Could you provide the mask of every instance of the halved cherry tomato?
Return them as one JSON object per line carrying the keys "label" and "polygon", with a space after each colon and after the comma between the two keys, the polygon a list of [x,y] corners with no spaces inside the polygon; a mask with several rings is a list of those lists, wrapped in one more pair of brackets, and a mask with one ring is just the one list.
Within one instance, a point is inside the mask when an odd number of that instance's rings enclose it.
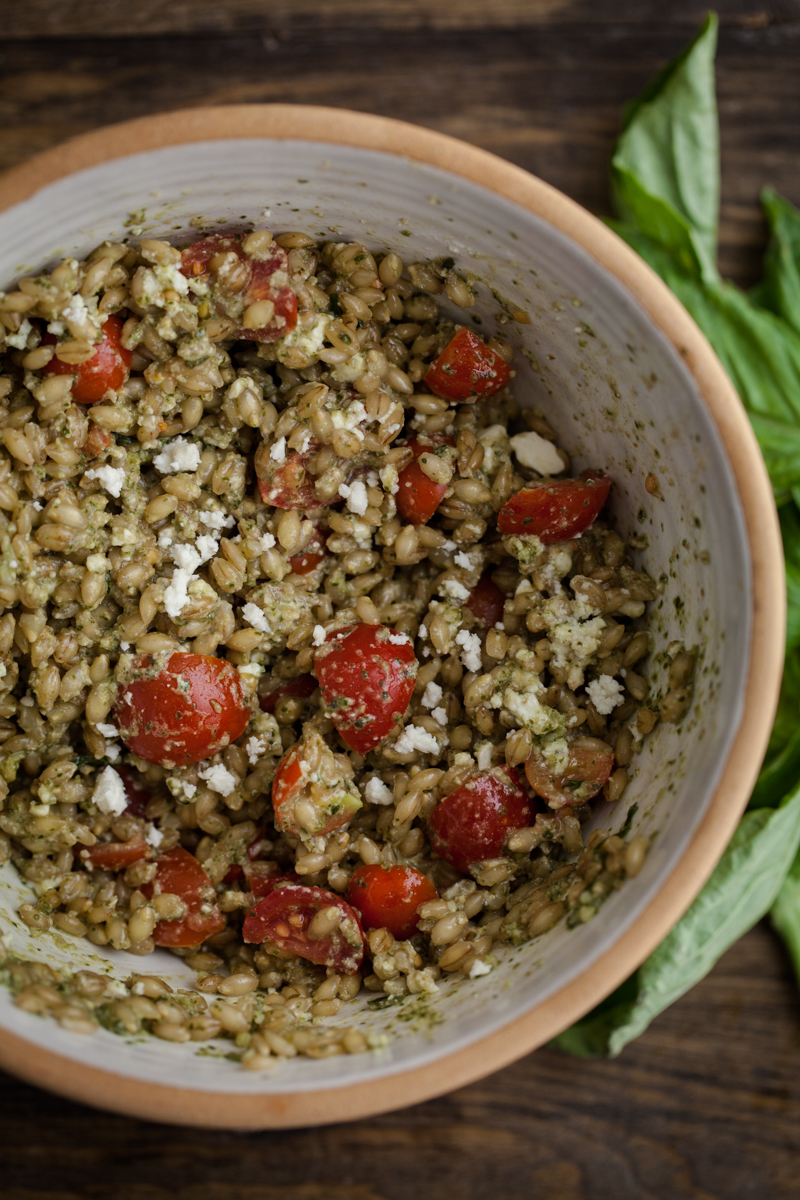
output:
{"label": "halved cherry tomato", "polygon": [[301,554],[290,557],[288,562],[294,575],[303,575],[311,573],[324,561],[328,554],[323,533],[319,526],[315,526],[315,530],[308,544]]}
{"label": "halved cherry tomato", "polygon": [[310,458],[316,451],[318,445],[312,444],[303,452],[289,451],[282,462],[275,461],[267,454],[257,454],[256,463],[259,490],[264,503],[283,509],[308,509],[320,506],[315,498],[314,485],[315,477],[310,474],[307,467]]}
{"label": "halved cherry tomato", "polygon": [[494,394],[508,384],[512,373],[509,365],[478,336],[469,329],[461,327],[425,374],[425,382],[431,391],[443,398],[456,402],[476,399]]}
{"label": "halved cherry tomato", "polygon": [[611,485],[609,477],[585,469],[577,479],[567,479],[532,485],[516,493],[501,509],[498,515],[498,528],[502,534],[536,535],[543,544],[551,544],[570,539],[585,531],[593,524],[607,500]]}
{"label": "halved cherry tomato", "polygon": [[406,445],[414,453],[414,459],[401,470],[398,479],[398,490],[395,497],[398,511],[406,522],[414,524],[426,524],[434,515],[447,490],[447,485],[434,482],[420,467],[418,460],[423,453],[436,453],[437,446],[447,445],[454,446],[453,438],[434,435],[419,439],[411,439]]}
{"label": "halved cherry tomato", "polygon": [[[248,943],[262,943],[267,941],[310,961],[350,975],[357,972],[363,960],[365,940],[357,914],[347,902],[334,893],[321,888],[289,883],[284,883],[276,887],[247,914],[242,929],[243,940]],[[318,937],[310,937],[308,931],[312,921],[319,912],[330,918],[327,932]]]}
{"label": "halved cherry tomato", "polygon": [[466,607],[487,627],[492,628],[503,619],[505,595],[497,585],[492,581],[490,573],[486,572],[481,577],[465,602]]}
{"label": "halved cherry tomato", "polygon": [[466,874],[471,864],[501,855],[509,832],[531,824],[531,808],[528,798],[521,788],[516,770],[508,767],[497,767],[477,774],[441,801],[430,818],[431,845],[441,857]]}
{"label": "halved cherry tomato", "polygon": [[136,834],[126,842],[98,842],[93,846],[81,849],[78,857],[93,869],[120,870],[151,856],[151,848],[140,833]]}
{"label": "halved cherry tomato", "polygon": [[148,656],[139,657],[134,666],[141,677],[120,686],[114,711],[121,738],[129,749],[143,759],[163,766],[186,765],[206,759],[240,736],[248,724],[250,712],[245,704],[238,672],[227,661],[210,656],[175,652],[158,674],[147,676],[153,669],[153,659]]}
{"label": "halved cherry tomato", "polygon": [[285,883],[301,884],[302,880],[295,872],[280,872],[276,863],[272,862],[246,864],[243,872],[250,890],[256,901],[268,895],[278,886]]}
{"label": "halved cherry tomato", "polygon": [[[189,947],[198,945],[225,927],[225,922],[217,903],[216,894],[207,874],[196,858],[181,846],[176,846],[159,857],[157,864],[157,882],[160,893],[170,893],[179,896],[188,910],[182,919],[171,921],[160,921],[156,926],[152,936],[156,946]],[[153,892],[153,884],[141,888],[149,899]]]}
{"label": "halved cherry tomato", "polygon": [[[71,364],[63,362],[54,356],[42,370],[44,375],[75,375],[72,391],[72,398],[76,403],[91,404],[102,400],[109,390],[118,390],[128,379],[133,354],[121,345],[120,339],[124,323],[120,316],[112,315],[107,317],[102,327],[102,338],[92,358],[81,364]],[[46,334],[42,340],[45,345],[55,344],[58,340],[53,334]]]}
{"label": "halved cherry tomato", "polygon": [[82,448],[84,456],[89,460],[96,457],[111,444],[111,434],[100,426],[92,423]]}
{"label": "halved cherry tomato", "polygon": [[326,706],[339,733],[347,745],[358,753],[365,754],[387,737],[408,707],[414,687],[418,665],[410,639],[385,626],[361,624],[330,632],[315,654],[315,669]]}
{"label": "halved cherry tomato", "polygon": [[419,918],[416,911],[419,905],[436,898],[438,894],[434,886],[424,874],[412,867],[372,865],[363,864],[355,868],[348,882],[347,899],[360,913],[366,929],[385,928],[396,938],[401,940],[410,937],[417,929]]}
{"label": "halved cherry tomato", "polygon": [[278,702],[283,696],[295,696],[305,700],[310,697],[319,685],[315,677],[310,674],[298,676],[268,694],[261,697],[259,702],[262,711],[273,714]]}
{"label": "halved cherry tomato", "polygon": [[146,814],[146,807],[151,797],[151,793],[147,786],[143,783],[141,774],[132,767],[125,765],[119,765],[114,768],[123,781],[127,800],[127,805],[125,812],[137,817],[144,818]]}
{"label": "halved cherry tomato", "polygon": [[313,725],[305,725],[301,739],[288,750],[279,763],[272,785],[272,799],[275,823],[280,830],[299,836],[325,836],[347,823],[361,806],[361,801],[354,783],[352,767],[346,756],[333,753]]}
{"label": "halved cherry tomato", "polygon": [[568,743],[569,749],[568,765],[563,773],[556,775],[543,754],[536,750],[525,763],[525,770],[528,781],[535,792],[547,801],[549,807],[555,809],[568,805],[584,803],[596,794],[609,778],[614,764],[614,750],[606,743],[593,737],[580,737]]}
{"label": "halved cherry tomato", "polygon": [[[269,300],[274,306],[273,316],[259,329],[238,327],[235,334],[238,338],[263,342],[273,342],[289,333],[297,324],[297,298],[289,283],[289,268],[287,252],[274,242],[268,249],[263,258],[254,259],[247,256],[242,246],[243,234],[214,234],[182,250],[181,272],[189,278],[204,277],[208,272],[210,259],[219,254],[234,253],[243,265],[244,276],[235,296],[243,301],[244,308],[258,301]],[[230,315],[224,296],[215,296],[214,301],[217,311],[225,315]]]}

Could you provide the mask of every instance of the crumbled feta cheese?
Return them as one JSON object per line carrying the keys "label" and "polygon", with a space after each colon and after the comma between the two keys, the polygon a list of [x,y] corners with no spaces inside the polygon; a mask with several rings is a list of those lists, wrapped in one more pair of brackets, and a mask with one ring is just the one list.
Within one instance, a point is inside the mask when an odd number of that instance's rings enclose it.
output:
{"label": "crumbled feta cheese", "polygon": [[169,527],[168,527],[161,530],[158,537],[158,547],[163,550],[168,550],[173,543],[174,539],[173,534],[173,530]]}
{"label": "crumbled feta cheese", "polygon": [[171,581],[164,592],[164,606],[168,616],[174,620],[179,617],[188,599],[188,585],[193,576],[192,572],[179,568],[174,571]]}
{"label": "crumbled feta cheese", "polygon": [[260,757],[265,751],[267,747],[264,739],[254,736],[248,739],[245,747],[250,765],[255,765]]}
{"label": "crumbled feta cheese", "polygon": [[362,481],[358,480],[351,485],[341,484],[339,488],[339,494],[346,500],[348,510],[359,516],[363,516],[368,508],[369,504],[366,487]]}
{"label": "crumbled feta cheese", "polygon": [[27,344],[27,340],[32,328],[30,321],[25,317],[21,323],[19,330],[15,333],[5,332],[5,344],[19,350],[25,349]]}
{"label": "crumbled feta cheese", "polygon": [[476,959],[469,971],[469,978],[473,979],[484,976],[490,973],[492,969],[491,965],[480,959]]}
{"label": "crumbled feta cheese", "polygon": [[119,760],[121,753],[121,748],[119,743],[111,743],[106,745],[106,750],[105,757],[113,763]]}
{"label": "crumbled feta cheese", "polygon": [[426,753],[438,753],[439,747],[436,738],[421,726],[410,724],[403,731],[400,736],[395,742],[393,748],[398,753],[404,755],[419,751]]}
{"label": "crumbled feta cheese", "polygon": [[197,786],[187,782],[182,783],[182,790],[185,796],[190,799],[193,798],[197,791]]}
{"label": "crumbled feta cheese", "polygon": [[623,703],[623,686],[611,676],[603,675],[587,684],[586,690],[595,708],[600,715],[606,716],[610,714],[615,707]]}
{"label": "crumbled feta cheese", "polygon": [[553,443],[533,431],[518,434],[510,438],[510,445],[519,462],[524,466],[532,469],[543,475],[554,475],[564,472],[564,464]]}
{"label": "crumbled feta cheese", "polygon": [[237,778],[222,764],[214,764],[198,771],[199,777],[205,781],[210,789],[225,797],[229,796],[235,789],[237,785]]}
{"label": "crumbled feta cheese", "polygon": [[372,803],[380,805],[387,805],[393,803],[394,797],[393,791],[377,777],[374,777],[367,782],[364,792],[365,797]]}
{"label": "crumbled feta cheese", "polygon": [[[305,320],[302,315],[294,329],[273,345],[279,362],[287,357],[289,352],[298,352],[309,359],[315,357],[324,344],[325,333],[333,317],[328,314],[305,314]],[[272,276],[272,288],[278,286],[277,273]],[[304,323],[311,317],[310,323]],[[287,283],[289,279],[284,276]]]}
{"label": "crumbled feta cheese", "polygon": [[389,635],[389,639],[390,644],[401,645],[410,645],[410,639],[406,634],[400,633],[393,633]]}
{"label": "crumbled feta cheese", "polygon": [[144,836],[148,844],[155,848],[159,847],[163,841],[164,835],[161,830],[151,823],[146,830]]}
{"label": "crumbled feta cheese", "polygon": [[[235,519],[231,516],[222,512],[214,510],[206,510],[197,514],[199,521],[214,530],[220,531],[224,528],[230,528],[236,524]],[[274,538],[272,543],[274,546]]]}
{"label": "crumbled feta cheese", "polygon": [[440,706],[433,709],[431,714],[438,724],[445,726],[447,722],[447,714],[446,709]]}
{"label": "crumbled feta cheese", "polygon": [[557,738],[540,746],[540,750],[554,776],[559,776],[565,773],[569,765],[569,745],[565,738]]}
{"label": "crumbled feta cheese", "polygon": [[312,641],[315,646],[320,646],[325,642],[326,634],[325,628],[319,624],[314,627],[312,635]]}
{"label": "crumbled feta cheese", "polygon": [[445,580],[439,589],[441,593],[456,601],[464,601],[469,598],[470,592],[459,580],[451,578]]}
{"label": "crumbled feta cheese", "polygon": [[119,731],[113,724],[107,723],[98,723],[96,726],[97,730],[106,738],[113,738],[117,736]]}
{"label": "crumbled feta cheese", "polygon": [[441,686],[432,681],[428,683],[422,696],[421,702],[424,707],[431,709],[437,706],[443,695],[443,690]]}
{"label": "crumbled feta cheese", "polygon": [[196,551],[200,554],[201,564],[213,558],[217,553],[219,546],[219,542],[209,534],[202,534],[196,538],[195,545]]}
{"label": "crumbled feta cheese", "polygon": [[104,465],[84,472],[84,478],[91,480],[96,478],[108,493],[115,498],[119,498],[125,479],[126,473],[123,468],[116,468],[108,465]]}
{"label": "crumbled feta cheese", "polygon": [[461,660],[468,671],[476,672],[480,671],[482,666],[481,643],[478,635],[463,629],[456,634],[455,640],[456,644],[462,647]]}
{"label": "crumbled feta cheese", "polygon": [[263,674],[265,669],[263,665],[257,662],[248,662],[237,665],[237,670],[240,675],[256,680]]}
{"label": "crumbled feta cheese", "polygon": [[272,445],[270,452],[270,459],[278,463],[284,463],[286,456],[286,437],[281,437]]}
{"label": "crumbled feta cheese", "polygon": [[472,568],[472,561],[469,555],[465,551],[460,551],[454,556],[454,561],[456,565],[468,570]]}
{"label": "crumbled feta cheese", "polygon": [[195,472],[200,462],[200,448],[194,444],[179,436],[167,444],[164,448],[153,460],[153,464],[158,471],[164,474],[183,472]]}
{"label": "crumbled feta cheese", "polygon": [[491,743],[484,743],[478,748],[476,756],[477,765],[480,770],[487,770],[491,767],[492,763],[493,748]]}
{"label": "crumbled feta cheese", "polygon": [[93,802],[104,814],[116,816],[121,815],[127,807],[127,797],[122,779],[118,773],[110,766],[104,768],[97,777],[92,797]]}
{"label": "crumbled feta cheese", "polygon": [[424,623],[420,625],[418,635],[421,640],[426,640],[428,636],[428,631],[426,626]]}
{"label": "crumbled feta cheese", "polygon": [[258,606],[251,602],[247,602],[241,610],[241,614],[250,626],[257,631],[266,633],[269,629],[269,625],[265,614]]}

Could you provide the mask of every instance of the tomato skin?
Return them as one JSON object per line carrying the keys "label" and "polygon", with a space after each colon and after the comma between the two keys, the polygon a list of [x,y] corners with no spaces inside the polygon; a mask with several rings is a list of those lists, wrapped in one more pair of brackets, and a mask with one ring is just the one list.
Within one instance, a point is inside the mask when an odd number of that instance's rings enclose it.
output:
{"label": "tomato skin", "polygon": [[452,402],[461,402],[489,396],[504,388],[511,378],[511,367],[479,337],[469,329],[461,327],[442,352],[428,369],[424,381],[433,393]]}
{"label": "tomato skin", "polygon": [[[157,882],[161,893],[170,893],[178,895],[187,908],[186,916],[176,921],[162,921],[157,924],[152,936],[156,946],[189,947],[198,945],[225,927],[225,921],[217,904],[213,887],[206,872],[196,858],[182,847],[178,845],[160,856],[157,862]],[[153,885],[148,885],[141,890],[150,898],[153,891]]]}
{"label": "tomato skin", "polygon": [[323,533],[317,525],[315,531],[305,549],[302,553],[289,558],[289,564],[294,575],[305,575],[310,573],[318,567],[328,556]]}
{"label": "tomato skin", "polygon": [[412,439],[408,441],[407,448],[412,450],[415,458],[403,468],[398,477],[398,490],[395,497],[398,512],[405,521],[412,524],[425,524],[433,517],[447,490],[448,485],[436,483],[425,474],[417,461],[424,452],[435,452],[436,446],[443,445],[454,445],[453,438],[433,435],[424,440]]}
{"label": "tomato skin", "polygon": [[[363,931],[357,914],[346,901],[334,893],[321,888],[299,884],[285,883],[276,887],[252,908],[244,920],[242,929],[243,941],[251,944],[269,941],[310,961],[349,974],[357,972],[363,960],[365,943]],[[325,908],[337,908],[341,913],[341,923],[330,935],[317,940],[309,939],[306,931],[316,913]]]}
{"label": "tomato skin", "polygon": [[545,799],[550,809],[559,809],[565,806],[584,803],[597,793],[609,777],[614,765],[615,758],[613,749],[601,740],[590,737],[580,737],[569,743],[569,760],[567,768],[562,774],[556,775],[541,752],[532,752],[525,764],[525,772],[530,785],[537,795]]}
{"label": "tomato skin", "polygon": [[[209,757],[240,736],[248,725],[250,710],[245,706],[238,671],[227,661],[210,656],[175,652],[156,677],[138,679],[120,686],[114,712],[121,738],[129,749],[143,759],[163,766],[193,764]],[[152,658],[142,655],[135,664],[136,670],[145,671],[151,667]]]}
{"label": "tomato skin", "polygon": [[503,619],[505,596],[501,589],[492,581],[490,573],[486,572],[481,577],[465,602],[465,606],[488,628],[492,628]]}
{"label": "tomato skin", "polygon": [[112,438],[111,434],[100,426],[95,424],[91,426],[82,448],[84,456],[88,459],[92,459],[96,457],[111,444]]}
{"label": "tomato skin", "polygon": [[289,681],[272,692],[259,698],[260,708],[267,713],[274,713],[278,701],[285,696],[294,696],[304,699],[308,699],[319,686],[315,677],[310,674],[306,674]]}
{"label": "tomato skin", "polygon": [[310,474],[307,468],[308,462],[318,447],[318,443],[311,443],[304,452],[289,451],[283,462],[277,463],[268,456],[258,455],[256,461],[259,489],[263,502],[282,509],[311,509],[319,506],[319,502],[315,498],[314,485],[315,477]]}
{"label": "tomato skin", "polygon": [[364,927],[368,929],[385,928],[398,940],[406,939],[416,932],[419,920],[416,910],[420,904],[437,898],[438,894],[435,887],[425,875],[411,867],[362,864],[355,869],[350,878],[346,894],[350,904],[360,912]]}
{"label": "tomato skin", "polygon": [[126,868],[134,863],[151,856],[151,848],[142,835],[138,833],[126,842],[117,842],[97,843],[91,847],[80,849],[79,859],[92,869],[119,870]]}
{"label": "tomato skin", "polygon": [[442,800],[430,818],[430,842],[439,855],[463,873],[468,874],[470,865],[502,854],[508,834],[514,830],[526,827],[531,824],[531,805],[519,782],[519,778],[514,768],[495,768],[479,773]]}
{"label": "tomato skin", "polygon": [[389,638],[398,636],[393,629],[380,625],[361,624],[330,632],[315,654],[315,668],[325,704],[341,737],[352,750],[364,755],[385,739],[395,726],[395,721],[407,710],[414,688],[418,665],[410,639],[394,643]]}
{"label": "tomato skin", "polygon": [[585,531],[593,524],[607,500],[611,485],[609,477],[585,469],[578,478],[539,483],[523,489],[510,498],[498,514],[498,528],[502,534],[536,535],[545,546],[569,539]]}
{"label": "tomato skin", "polygon": [[[72,391],[72,401],[84,404],[93,404],[103,399],[109,389],[117,390],[128,380],[133,353],[121,345],[120,339],[124,323],[119,316],[111,315],[103,323],[101,340],[92,358],[81,364],[69,364],[61,361],[54,356],[42,370],[44,375],[75,375]],[[42,340],[43,345],[57,344],[57,338],[51,334],[46,334]]]}
{"label": "tomato skin", "polygon": [[[270,246],[264,258],[252,259],[247,256],[242,246],[243,234],[214,234],[193,244],[182,251],[180,269],[185,276],[196,279],[208,273],[208,262],[214,255],[230,252],[235,253],[241,262],[250,266],[243,292],[244,307],[255,302],[268,299],[274,304],[274,314],[266,325],[258,329],[237,328],[236,336],[241,339],[263,342],[274,342],[294,329],[297,322],[297,298],[288,282],[289,269],[287,252],[275,243]],[[273,276],[279,272],[287,281],[273,285]],[[218,303],[217,310],[226,316],[224,305]]]}
{"label": "tomato skin", "polygon": [[285,883],[302,884],[301,878],[294,872],[280,872],[276,863],[255,863],[246,865],[243,873],[256,902],[268,895],[277,887]]}

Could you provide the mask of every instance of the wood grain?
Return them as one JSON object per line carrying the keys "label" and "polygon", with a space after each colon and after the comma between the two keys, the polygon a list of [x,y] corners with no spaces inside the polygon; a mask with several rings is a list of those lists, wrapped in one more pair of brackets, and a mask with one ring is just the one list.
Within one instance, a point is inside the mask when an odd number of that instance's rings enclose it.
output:
{"label": "wood grain", "polygon": [[4,1200],[306,1200],[406,1200],[417,1193],[454,1200],[532,1200],[767,1200],[795,1200],[800,1162],[800,1025],[796,995],[786,959],[770,931],[760,926],[729,952],[709,977],[665,1014],[615,1061],[580,1061],[546,1048],[475,1085],[416,1108],[352,1124],[278,1134],[237,1134],[168,1128],[91,1111],[0,1075],[0,1150]]}

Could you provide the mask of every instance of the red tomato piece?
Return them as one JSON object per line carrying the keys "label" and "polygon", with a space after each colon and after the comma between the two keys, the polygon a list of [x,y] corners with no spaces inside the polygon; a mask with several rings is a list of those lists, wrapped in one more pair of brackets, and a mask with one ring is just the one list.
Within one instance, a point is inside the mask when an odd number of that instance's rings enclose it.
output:
{"label": "red tomato piece", "polygon": [[[289,275],[288,257],[285,250],[274,242],[261,259],[249,258],[242,247],[243,234],[214,234],[182,250],[181,272],[189,278],[197,278],[209,274],[209,261],[218,254],[233,253],[247,267],[246,276],[239,290],[245,308],[254,302],[268,300],[273,304],[273,315],[265,325],[257,329],[238,327],[235,334],[238,338],[263,342],[274,342],[292,330],[297,322],[297,298],[288,281]],[[217,299],[216,306],[218,311],[228,316],[225,303]]]}
{"label": "red tomato piece", "polygon": [[361,624],[330,632],[326,641],[315,653],[315,668],[326,706],[337,729],[346,744],[358,753],[365,754],[386,738],[408,707],[414,687],[418,665],[410,639],[385,626]]}
{"label": "red tomato piece", "polygon": [[[310,961],[350,975],[357,972],[363,960],[365,943],[362,929],[357,914],[347,902],[334,893],[321,888],[289,883],[284,883],[276,887],[247,914],[242,929],[243,940],[248,943],[262,943],[267,941]],[[315,930],[308,931],[312,922],[319,913],[325,914],[322,919],[323,930],[315,937]]]}
{"label": "red tomato piece", "polygon": [[505,595],[497,585],[492,581],[490,573],[483,574],[465,602],[466,607],[487,627],[492,628],[503,619]]}
{"label": "red tomato piece", "polygon": [[431,844],[439,855],[465,874],[469,872],[470,865],[502,854],[508,833],[531,824],[531,808],[528,798],[521,788],[516,770],[508,767],[497,767],[477,774],[441,801],[430,818]]}
{"label": "red tomato piece", "polygon": [[435,887],[425,875],[412,867],[372,865],[363,864],[355,868],[348,883],[347,898],[351,905],[359,911],[366,929],[385,928],[396,938],[402,940],[411,936],[417,929],[419,918],[416,911],[419,905],[439,897]]}
{"label": "red tomato piece", "polygon": [[536,793],[547,801],[549,807],[555,809],[574,804],[584,803],[595,795],[609,778],[614,764],[614,753],[611,747],[601,740],[590,737],[580,737],[570,742],[567,768],[560,775],[554,772],[544,755],[537,751],[532,754],[525,763],[525,771],[529,784]]}
{"label": "red tomato piece", "polygon": [[461,327],[442,352],[428,369],[425,376],[425,382],[432,392],[441,397],[456,402],[474,400],[494,394],[508,384],[511,376],[511,367],[477,335],[467,328]]}
{"label": "red tomato piece", "polygon": [[122,740],[131,751],[146,761],[165,766],[190,764],[208,758],[240,736],[248,724],[250,711],[245,704],[238,672],[227,661],[211,656],[175,652],[157,675],[147,675],[153,668],[153,660],[148,656],[139,657],[134,666],[141,677],[120,686],[114,712]]}
{"label": "red tomato piece", "polygon": [[300,740],[288,750],[279,763],[272,785],[272,800],[276,825],[282,831],[303,836],[325,836],[347,823],[361,806],[361,801],[353,781],[353,771],[348,759],[331,751],[319,733],[311,726],[305,726]]}
{"label": "red tomato piece", "polygon": [[414,459],[400,472],[398,480],[398,490],[395,497],[398,511],[406,522],[414,524],[426,524],[434,515],[447,490],[447,485],[434,482],[420,467],[418,460],[423,453],[436,453],[437,446],[454,445],[453,439],[445,436],[430,436],[424,439],[412,439],[407,444],[414,454]]}
{"label": "red tomato piece", "polygon": [[534,484],[516,493],[501,509],[498,515],[498,528],[502,534],[535,535],[546,545],[570,539],[585,531],[593,524],[607,500],[611,485],[610,477],[585,469],[577,479],[568,479]]}
{"label": "red tomato piece", "polygon": [[126,868],[134,863],[151,856],[151,848],[142,835],[138,833],[126,842],[98,842],[93,846],[79,850],[79,858],[92,869],[119,870]]}
{"label": "red tomato piece", "polygon": [[276,863],[269,862],[265,863],[255,863],[246,865],[243,872],[249,887],[256,901],[268,895],[278,886],[286,883],[301,884],[301,878],[294,872],[280,872]]}
{"label": "red tomato piece", "polygon": [[263,712],[274,713],[278,700],[285,696],[295,696],[305,700],[310,697],[319,685],[313,675],[307,674],[296,678],[279,687],[275,690],[260,698],[260,706]]}
{"label": "red tomato piece", "polygon": [[322,563],[328,555],[323,532],[317,525],[309,542],[301,554],[290,557],[288,562],[294,575],[305,575],[310,573]]}
{"label": "red tomato piece", "polygon": [[258,484],[262,499],[266,503],[282,509],[308,509],[319,507],[319,502],[315,498],[314,487],[315,477],[310,474],[307,467],[308,461],[316,451],[318,445],[313,443],[304,452],[289,451],[282,462],[278,463],[269,456],[257,455]]}
{"label": "red tomato piece", "polygon": [[83,446],[83,454],[88,459],[92,459],[96,457],[111,444],[112,438],[110,433],[94,423],[90,428]]}
{"label": "red tomato piece", "polygon": [[[101,401],[109,390],[117,390],[128,380],[133,353],[121,345],[120,339],[124,323],[118,315],[108,316],[102,326],[102,337],[92,358],[81,364],[70,364],[63,362],[54,356],[43,369],[43,375],[71,375],[75,377],[72,390],[72,399],[77,403],[90,404]],[[44,345],[57,344],[57,337],[47,333],[42,340]]]}
{"label": "red tomato piece", "polygon": [[127,805],[125,812],[140,818],[144,818],[146,814],[146,807],[152,795],[147,787],[143,782],[141,774],[132,767],[124,765],[120,765],[113,768],[121,778],[124,786],[127,799]]}
{"label": "red tomato piece", "polygon": [[[203,868],[196,858],[181,846],[176,846],[158,858],[156,881],[160,892],[178,895],[186,907],[186,915],[179,920],[161,921],[157,924],[153,933],[153,939],[156,945],[174,947],[190,947],[198,945],[225,927],[225,921],[217,903],[215,890]],[[141,889],[149,898],[153,891],[153,884]]]}

